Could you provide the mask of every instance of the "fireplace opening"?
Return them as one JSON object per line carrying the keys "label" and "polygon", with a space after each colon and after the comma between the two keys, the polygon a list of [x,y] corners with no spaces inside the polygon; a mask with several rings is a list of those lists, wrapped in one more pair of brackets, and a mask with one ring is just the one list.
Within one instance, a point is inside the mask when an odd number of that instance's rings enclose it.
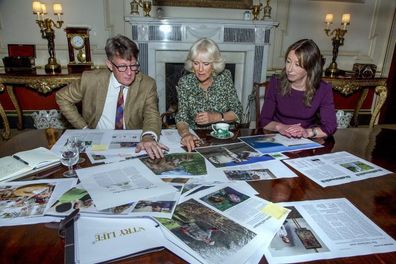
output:
{"label": "fireplace opening", "polygon": [[[176,87],[180,78],[184,75],[189,73],[184,69],[184,63],[165,63],[165,74],[166,78],[165,83],[165,90],[166,100],[165,104],[166,108],[166,112],[167,111],[177,110],[178,101]],[[225,69],[228,69],[231,73],[233,82],[235,83],[235,70],[236,66],[233,62],[225,65]],[[166,123],[170,125],[174,125],[175,123],[174,115],[166,116]]]}

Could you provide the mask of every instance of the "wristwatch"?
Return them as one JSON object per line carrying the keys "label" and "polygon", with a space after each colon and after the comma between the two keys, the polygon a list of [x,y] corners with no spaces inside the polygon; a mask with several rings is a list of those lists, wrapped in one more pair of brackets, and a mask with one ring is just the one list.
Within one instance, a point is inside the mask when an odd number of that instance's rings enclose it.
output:
{"label": "wristwatch", "polygon": [[317,132],[315,127],[313,128],[311,128],[313,134],[312,134],[311,138],[315,138],[317,136]]}

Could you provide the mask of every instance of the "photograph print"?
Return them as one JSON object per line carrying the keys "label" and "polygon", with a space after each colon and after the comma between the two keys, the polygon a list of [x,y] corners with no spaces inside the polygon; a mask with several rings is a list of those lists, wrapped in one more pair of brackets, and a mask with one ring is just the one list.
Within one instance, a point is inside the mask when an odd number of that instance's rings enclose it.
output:
{"label": "photograph print", "polygon": [[204,202],[212,206],[221,211],[225,211],[239,204],[248,199],[250,197],[237,191],[232,188],[228,187],[227,187],[214,192],[209,194],[201,198],[200,199]]}
{"label": "photograph print", "polygon": [[157,175],[172,177],[178,177],[185,176],[189,177],[194,176],[203,175],[207,174],[205,160],[202,156],[197,153],[176,153],[172,154],[165,154],[164,158],[158,159],[151,159],[148,157],[140,158],[141,161],[152,171]]}
{"label": "photograph print", "polygon": [[239,251],[243,249],[251,241],[256,237],[255,233],[198,202],[194,199],[190,199],[178,205],[177,206],[171,219],[160,218],[159,221],[190,248],[201,256],[207,263],[225,263],[226,259],[237,255]]}
{"label": "photograph print", "polygon": [[285,152],[300,150],[305,149],[317,148],[322,146],[321,144],[306,139],[288,138],[280,134],[263,134],[265,135],[260,135],[244,137],[239,138],[255,149],[264,154],[270,153]]}
{"label": "photograph print", "polygon": [[323,252],[329,251],[329,249],[302,216],[295,207],[285,207],[291,210],[291,211],[280,229],[271,242],[269,247],[269,251],[272,257],[281,257],[299,255]]}
{"label": "photograph print", "polygon": [[242,142],[223,145],[219,145],[208,147],[196,148],[196,151],[200,153],[216,167],[224,167],[240,165],[250,164],[263,161],[271,160],[275,159],[268,155],[264,155],[254,149],[245,143]]}
{"label": "photograph print", "polygon": [[250,170],[224,170],[224,172],[227,178],[232,181],[252,181],[265,180],[274,179],[276,178],[274,174],[268,169],[252,169]]}
{"label": "photograph print", "polygon": [[0,186],[0,220],[8,219],[12,219],[22,217],[40,216],[44,215],[44,212],[56,185],[48,183],[42,183],[21,185],[17,186],[12,184]]}

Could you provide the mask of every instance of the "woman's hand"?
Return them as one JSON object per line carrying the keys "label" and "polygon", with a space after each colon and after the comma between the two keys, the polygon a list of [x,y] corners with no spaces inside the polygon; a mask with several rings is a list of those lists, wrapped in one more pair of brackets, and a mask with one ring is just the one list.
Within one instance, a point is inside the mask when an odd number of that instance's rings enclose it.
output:
{"label": "woman's hand", "polygon": [[298,124],[288,125],[283,124],[279,124],[276,126],[276,130],[283,135],[287,137],[300,138],[305,136],[307,132],[301,125],[299,122]]}
{"label": "woman's hand", "polygon": [[198,142],[200,142],[200,139],[196,136],[190,133],[187,133],[183,135],[181,139],[181,144],[187,148],[188,152],[190,152],[196,148]]}
{"label": "woman's hand", "polygon": [[200,112],[196,114],[195,121],[198,125],[204,125],[214,123],[219,121],[220,119],[221,121],[221,114],[220,114],[216,112]]}

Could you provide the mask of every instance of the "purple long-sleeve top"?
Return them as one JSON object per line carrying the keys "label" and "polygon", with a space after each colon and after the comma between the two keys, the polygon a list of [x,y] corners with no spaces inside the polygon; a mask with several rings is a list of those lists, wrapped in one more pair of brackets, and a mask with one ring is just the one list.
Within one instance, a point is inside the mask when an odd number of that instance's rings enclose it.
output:
{"label": "purple long-sleeve top", "polygon": [[[304,101],[304,91],[299,91],[292,88],[290,95],[281,96],[280,91],[280,80],[274,77],[272,77],[268,86],[265,92],[264,103],[261,112],[259,126],[263,127],[272,121],[274,121],[290,125],[300,123],[302,127],[306,128],[315,126],[319,126],[328,136],[334,134],[337,128],[336,113],[333,98],[332,85],[322,81],[314,96],[310,107],[305,106]],[[318,123],[317,113],[319,113],[319,123]]]}

